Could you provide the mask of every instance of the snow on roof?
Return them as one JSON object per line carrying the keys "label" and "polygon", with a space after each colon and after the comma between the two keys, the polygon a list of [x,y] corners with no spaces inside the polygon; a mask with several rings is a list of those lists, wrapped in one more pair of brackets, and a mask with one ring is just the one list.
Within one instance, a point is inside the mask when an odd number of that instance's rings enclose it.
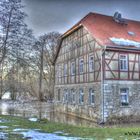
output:
{"label": "snow on roof", "polygon": [[140,42],[137,42],[135,41],[122,38],[117,38],[113,37],[109,39],[114,43],[114,44],[124,46],[131,46],[140,47]]}

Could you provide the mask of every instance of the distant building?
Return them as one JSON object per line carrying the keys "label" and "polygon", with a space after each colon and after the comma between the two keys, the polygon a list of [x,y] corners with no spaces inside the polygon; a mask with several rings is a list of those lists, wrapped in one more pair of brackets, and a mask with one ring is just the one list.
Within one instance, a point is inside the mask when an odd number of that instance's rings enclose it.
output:
{"label": "distant building", "polygon": [[61,42],[55,60],[55,85],[54,89],[55,97],[55,102],[59,110],[59,111],[66,112],[70,114],[77,115],[85,118],[89,118],[98,122],[105,121],[113,116],[127,116],[131,115],[140,116],[140,22],[127,19],[123,19],[120,14],[116,12],[113,17],[99,14],[95,13],[90,13],[86,16],[69,30],[65,33],[62,36]]}

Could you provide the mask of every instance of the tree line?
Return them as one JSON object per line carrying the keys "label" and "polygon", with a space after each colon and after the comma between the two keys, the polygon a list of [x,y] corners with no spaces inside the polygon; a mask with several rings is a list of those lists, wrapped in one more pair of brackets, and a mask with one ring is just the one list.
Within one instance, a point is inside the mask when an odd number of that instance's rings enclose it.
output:
{"label": "tree line", "polygon": [[60,37],[60,32],[52,32],[42,35],[38,37],[34,37],[33,30],[29,29],[29,28],[25,22],[25,19],[28,15],[23,11],[24,7],[21,2],[21,0],[1,0],[0,3],[0,100],[3,95],[7,92],[11,93],[11,99],[15,100],[19,97],[33,97],[42,101],[42,100],[53,99],[54,73],[54,67],[53,62],[56,52]]}

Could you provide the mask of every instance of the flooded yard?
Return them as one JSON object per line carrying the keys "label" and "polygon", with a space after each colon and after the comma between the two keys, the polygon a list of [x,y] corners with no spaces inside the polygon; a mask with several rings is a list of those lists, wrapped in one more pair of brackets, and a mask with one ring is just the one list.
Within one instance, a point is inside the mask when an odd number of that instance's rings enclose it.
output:
{"label": "flooded yard", "polygon": [[[6,124],[8,125],[8,122],[11,123],[10,121],[14,121],[12,120],[1,120],[1,119],[0,117],[1,122],[0,120],[0,140],[9,140],[7,139],[13,140],[11,139],[18,140],[81,140],[84,138],[76,137],[71,137],[67,135],[69,134],[62,132],[64,131],[56,131],[52,133],[48,133],[44,132],[40,129],[23,128],[22,129],[20,125],[9,126],[6,126]],[[35,121],[34,123],[36,123]],[[16,121],[15,122],[16,124]]]}
{"label": "flooded yard", "polygon": [[[67,123],[76,125],[91,124],[84,120],[82,121],[81,122],[79,118],[70,117],[61,113],[58,113],[54,112],[53,104],[49,103],[36,101],[28,102],[23,102],[6,100],[2,100],[1,102],[0,100],[0,113],[1,115],[18,116],[25,118],[29,121],[36,123],[38,120],[45,119],[50,120],[48,121]],[[61,131],[57,131],[52,133],[46,133],[39,129],[28,129],[22,128],[22,126],[16,125],[13,127],[5,125],[6,124],[10,121],[9,120],[0,118],[0,140],[3,140],[15,138],[15,139],[20,140],[24,139],[27,140],[27,139],[34,140],[82,140],[82,138],[68,136],[68,134]]]}
{"label": "flooded yard", "polygon": [[69,124],[81,126],[86,126],[91,127],[95,126],[95,123],[92,122],[84,119],[78,118],[80,117],[69,116],[69,115],[57,112],[55,112],[55,109],[52,103],[41,102],[37,101],[25,102],[13,101],[15,102],[8,100],[4,100],[0,101],[0,114],[4,115],[19,116],[26,118],[37,117],[35,118],[41,119],[45,118],[49,120],[49,121],[65,123],[65,124]]}
{"label": "flooded yard", "polygon": [[[76,117],[72,117],[68,115],[56,112],[54,112],[55,108],[54,110],[53,104],[50,103],[34,101],[30,102],[24,102],[3,100],[0,103],[0,140],[140,140],[140,135],[128,135],[125,133],[130,132],[140,132],[140,128],[138,126],[133,128],[111,128],[95,127],[95,123],[82,119]],[[68,124],[72,124],[73,125],[68,125]],[[15,116],[17,117],[12,117]],[[87,127],[82,127],[85,126]]]}

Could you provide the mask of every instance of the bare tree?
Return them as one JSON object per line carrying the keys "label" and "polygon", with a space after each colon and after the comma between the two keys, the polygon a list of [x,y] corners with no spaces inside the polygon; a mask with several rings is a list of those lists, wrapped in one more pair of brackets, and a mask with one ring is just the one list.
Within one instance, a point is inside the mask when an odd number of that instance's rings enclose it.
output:
{"label": "bare tree", "polygon": [[[22,10],[24,6],[21,4],[21,0],[1,0],[0,3],[0,63],[2,67],[1,68],[1,72],[2,72],[2,68],[7,69],[7,72],[2,73],[1,74],[2,76],[0,77],[5,77],[5,80],[7,80],[6,77],[7,76],[10,74],[14,79],[13,80],[17,81],[18,84],[15,83],[14,85],[10,86],[10,83],[5,85],[7,86],[9,86],[12,93],[16,92],[21,88],[19,82],[20,84],[20,78],[24,68],[26,62],[26,65],[29,61],[29,57],[31,53],[31,47],[34,40],[32,30],[28,29],[28,28],[24,21],[25,17],[27,16]],[[3,78],[1,78],[1,92],[4,92],[2,86],[3,88]],[[4,65],[2,65],[4,61],[8,62],[8,67],[7,67]],[[12,88],[14,88],[14,92],[13,92]],[[15,69],[13,70],[11,71],[11,69]],[[13,94],[12,97],[14,97],[15,98]],[[14,70],[14,73],[11,72],[13,72]],[[17,76],[12,76],[15,75]],[[8,87],[7,88],[5,87],[7,89]]]}
{"label": "bare tree", "polygon": [[[53,61],[56,54],[56,51],[58,44],[60,36],[61,35],[57,32],[50,32],[52,33],[45,34],[39,37],[38,41],[35,44],[34,48],[39,52],[38,59],[35,60],[38,60],[37,65],[39,72],[39,99],[42,100],[44,99],[44,96],[45,96],[49,99],[51,99],[53,98],[53,94],[54,78],[54,70]],[[44,95],[43,94],[43,86],[44,85],[48,88],[44,91],[47,92],[47,95]],[[43,81],[46,83],[43,84]]]}
{"label": "bare tree", "polygon": [[26,15],[22,10],[23,7],[21,3],[21,0],[1,0],[0,5],[0,31],[1,41],[0,48],[1,56],[0,63],[2,63],[2,62],[6,56],[7,53],[9,48],[14,41],[15,38],[20,34],[21,28],[22,28],[27,25],[24,23],[24,19],[26,16]]}

